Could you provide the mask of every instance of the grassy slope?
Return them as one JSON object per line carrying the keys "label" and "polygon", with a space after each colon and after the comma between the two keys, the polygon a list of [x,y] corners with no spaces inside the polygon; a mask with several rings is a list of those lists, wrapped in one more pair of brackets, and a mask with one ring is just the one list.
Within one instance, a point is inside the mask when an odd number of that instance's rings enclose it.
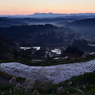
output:
{"label": "grassy slope", "polygon": [[[40,95],[95,95],[95,72],[92,73],[86,73],[83,75],[78,76],[74,77],[70,78],[72,79],[67,80],[64,82],[60,83],[56,85],[51,85],[45,90],[43,90],[43,89],[39,87],[38,89],[37,87],[32,89],[36,90],[37,88],[40,93]],[[14,86],[13,85],[5,84],[0,82],[0,94],[1,95],[1,93],[5,93],[2,95],[20,95],[24,94],[22,95],[28,95],[26,94],[30,95],[29,91],[28,93],[23,91],[15,91],[13,90]],[[57,88],[61,87],[62,85],[64,89],[64,90],[63,92],[58,94],[57,92]],[[69,82],[72,82],[72,84],[69,84]],[[10,94],[10,90],[12,91]]]}

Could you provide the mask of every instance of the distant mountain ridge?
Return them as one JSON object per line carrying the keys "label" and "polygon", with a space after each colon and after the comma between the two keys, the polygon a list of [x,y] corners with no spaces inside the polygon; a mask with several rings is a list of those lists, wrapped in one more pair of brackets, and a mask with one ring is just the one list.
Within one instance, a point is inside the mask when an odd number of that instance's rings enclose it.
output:
{"label": "distant mountain ridge", "polygon": [[5,26],[9,27],[7,26],[22,25],[26,25],[41,24],[51,24],[63,22],[70,22],[78,20],[89,19],[87,18],[91,19],[89,18],[95,18],[95,13],[85,13],[71,14],[59,14],[55,13],[57,14],[51,13],[34,13],[36,14],[28,15],[0,15],[0,27],[5,27]]}
{"label": "distant mountain ridge", "polygon": [[31,18],[53,18],[60,17],[64,17],[77,16],[82,16],[91,17],[95,17],[95,13],[78,13],[66,14],[52,13],[33,13],[35,14],[25,15],[0,15],[0,17],[4,17],[17,18],[28,18],[26,17]]}

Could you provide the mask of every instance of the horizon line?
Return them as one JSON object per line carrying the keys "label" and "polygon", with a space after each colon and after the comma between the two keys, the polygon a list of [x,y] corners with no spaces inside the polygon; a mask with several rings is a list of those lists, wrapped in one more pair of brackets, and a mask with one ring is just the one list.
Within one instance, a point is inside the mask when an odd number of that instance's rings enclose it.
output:
{"label": "horizon line", "polygon": [[23,15],[27,16],[25,15],[33,15],[37,13],[40,14],[50,14],[50,13],[53,14],[69,14],[67,15],[72,14],[94,14],[94,12],[86,12],[74,13],[58,13],[48,12],[48,13],[42,12],[34,12],[36,13],[26,14],[0,14],[0,16],[8,16],[9,15],[10,16],[21,15],[25,16]]}

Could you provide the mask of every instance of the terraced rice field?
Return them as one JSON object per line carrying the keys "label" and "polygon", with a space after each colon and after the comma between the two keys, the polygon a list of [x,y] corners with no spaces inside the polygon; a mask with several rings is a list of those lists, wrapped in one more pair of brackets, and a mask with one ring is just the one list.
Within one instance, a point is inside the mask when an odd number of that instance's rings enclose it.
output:
{"label": "terraced rice field", "polygon": [[56,84],[64,81],[67,79],[70,79],[71,77],[83,74],[87,72],[93,72],[95,69],[95,60],[90,60],[92,61],[77,63],[73,63],[60,65],[50,66],[29,66],[19,63],[14,62],[10,63],[1,63],[0,66],[0,71],[2,71],[11,75],[18,77],[22,77],[26,78],[30,77],[29,78],[41,81],[45,80],[54,81],[52,82]]}

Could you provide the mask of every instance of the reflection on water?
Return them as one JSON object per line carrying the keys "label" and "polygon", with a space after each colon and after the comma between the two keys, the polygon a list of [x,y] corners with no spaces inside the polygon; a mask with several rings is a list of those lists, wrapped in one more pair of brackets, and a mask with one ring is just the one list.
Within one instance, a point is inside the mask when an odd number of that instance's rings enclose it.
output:
{"label": "reflection on water", "polygon": [[24,50],[33,49],[31,48],[38,50],[40,50],[41,47],[20,47],[20,49]]}
{"label": "reflection on water", "polygon": [[61,50],[59,49],[54,49],[50,51],[52,52],[59,55],[61,54]]}

